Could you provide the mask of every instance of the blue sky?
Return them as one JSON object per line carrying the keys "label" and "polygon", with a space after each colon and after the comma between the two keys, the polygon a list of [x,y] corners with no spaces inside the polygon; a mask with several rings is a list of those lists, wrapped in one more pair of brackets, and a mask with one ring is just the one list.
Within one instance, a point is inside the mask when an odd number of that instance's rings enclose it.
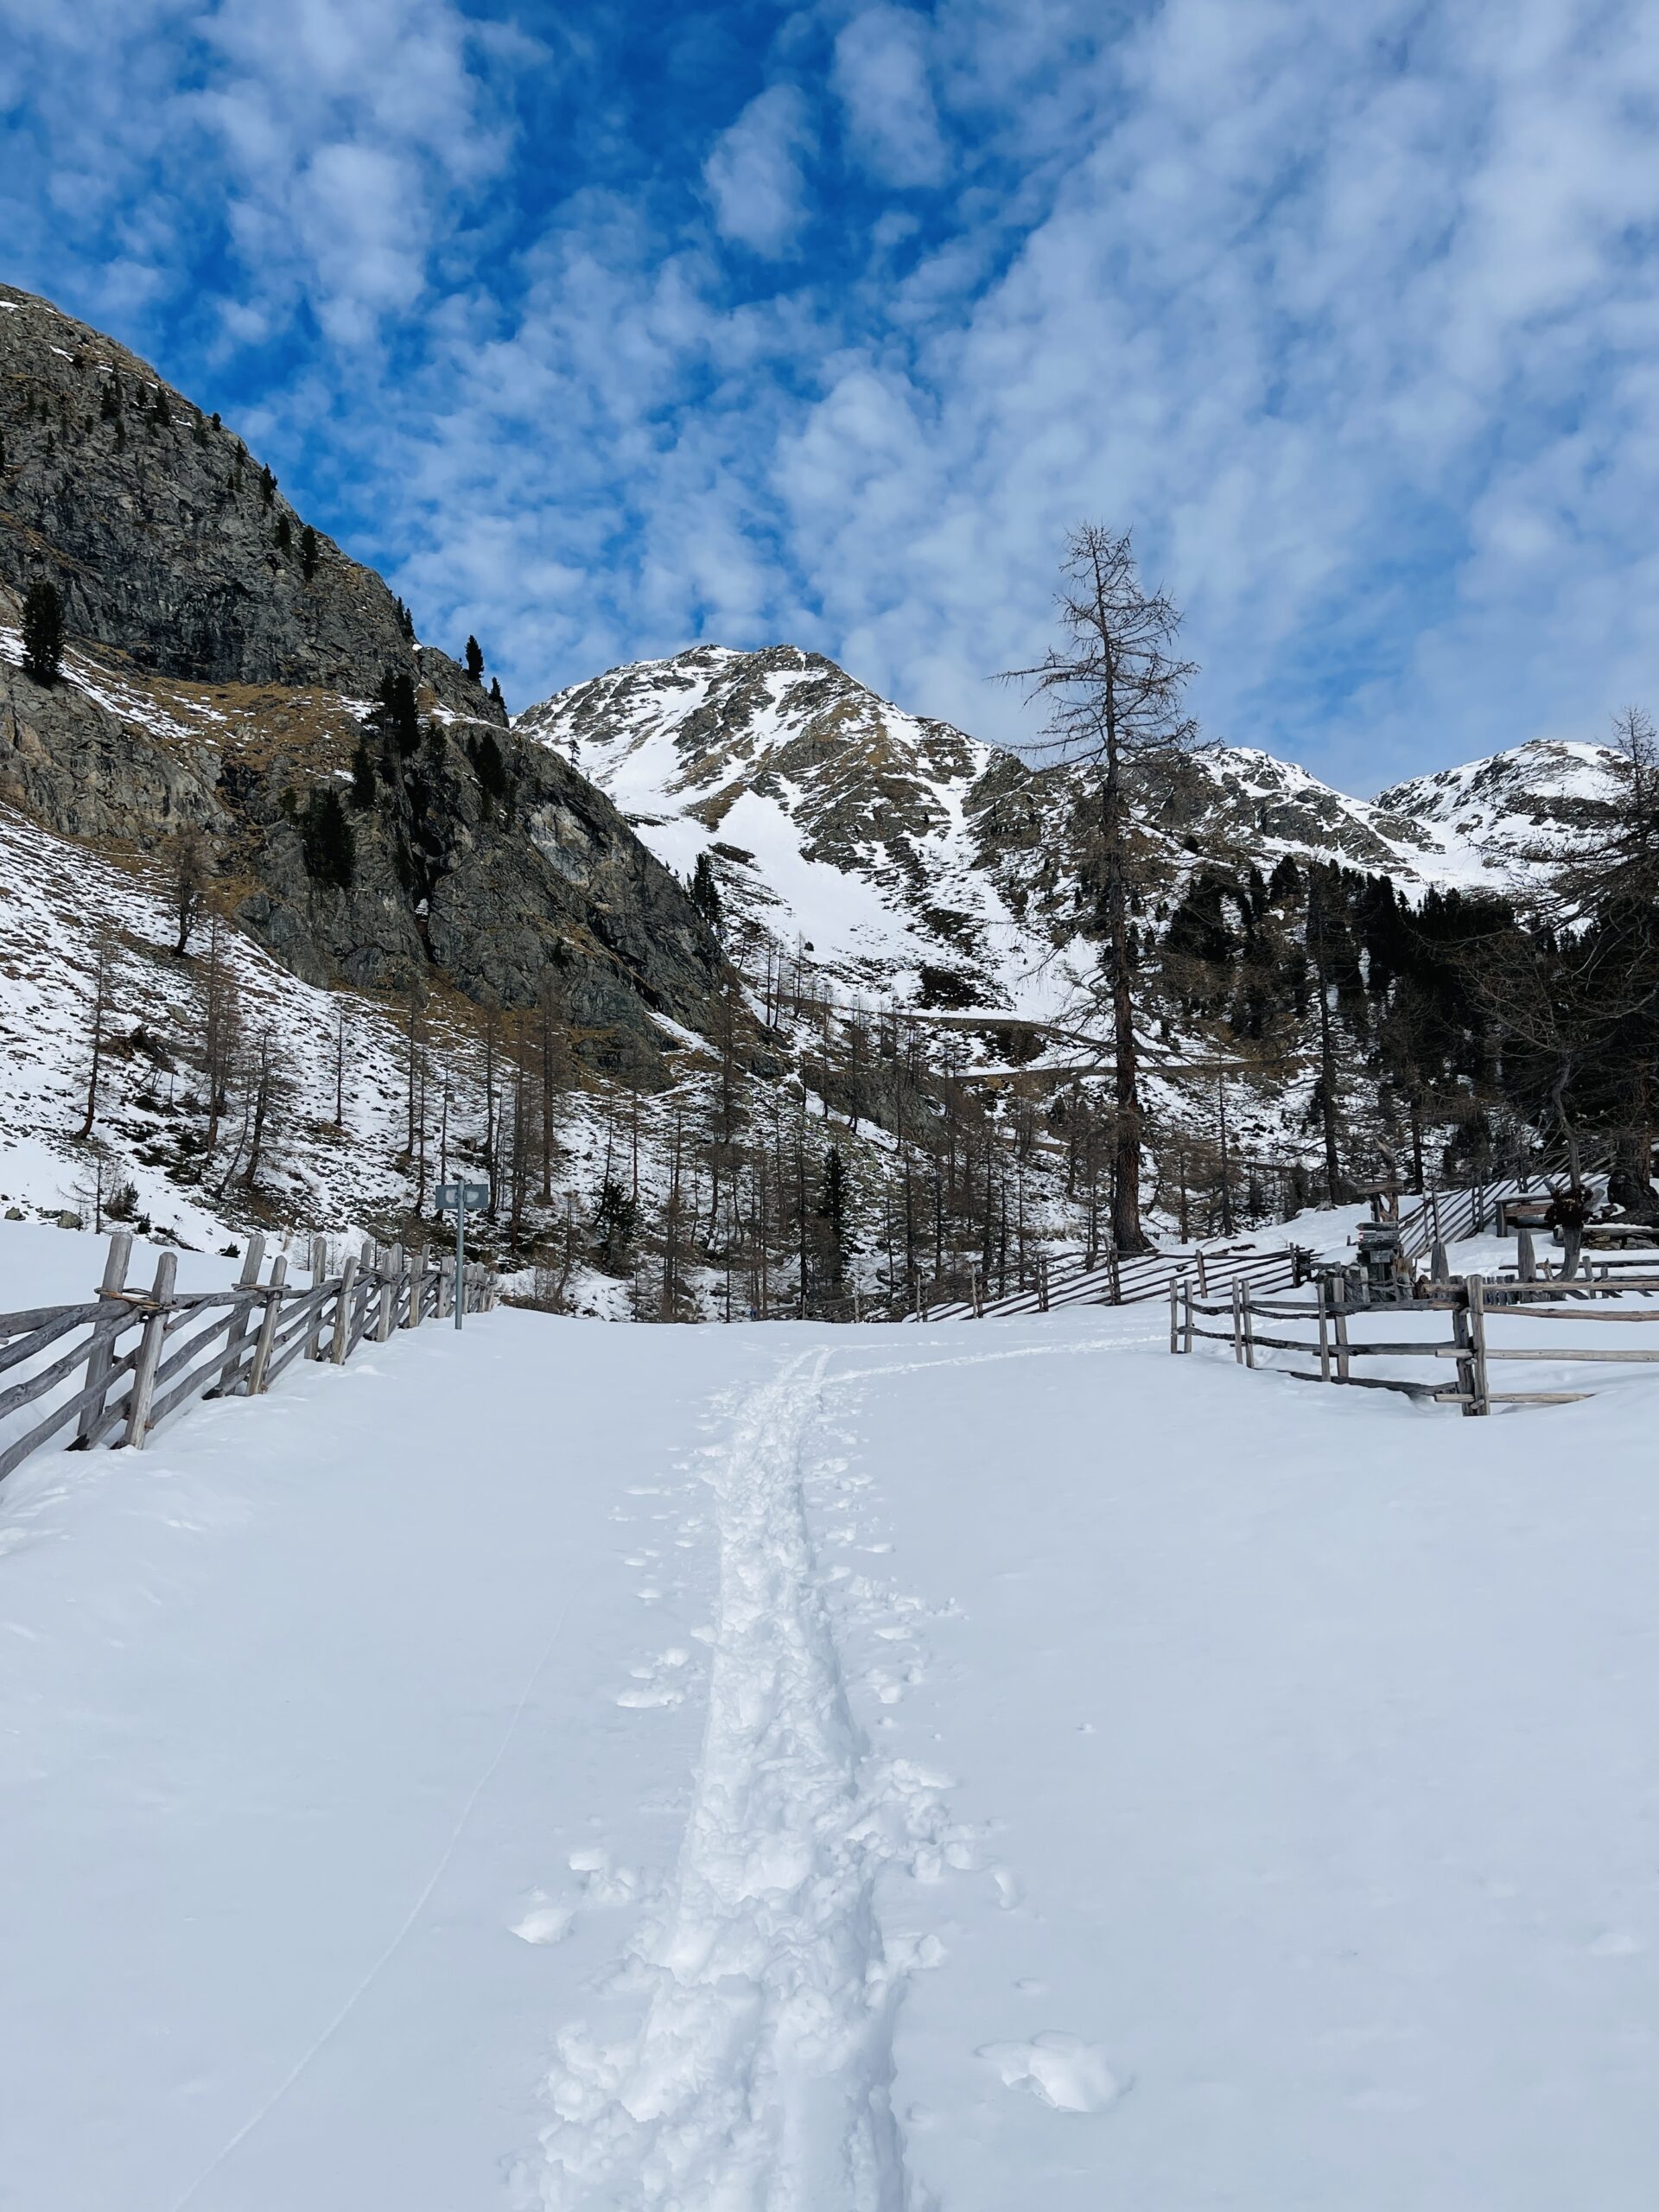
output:
{"label": "blue sky", "polygon": [[1659,9],[1585,0],[941,0],[941,5],[465,7],[442,0],[0,0],[0,273],[116,334],[244,433],[303,512],[385,572],[438,643],[478,632],[515,707],[616,662],[710,639],[815,645],[901,703],[1008,740],[1030,726],[988,676],[1041,650],[1062,536],[1082,517],[1133,527],[1147,569],[1186,607],[1198,711],[1210,734],[1290,754],[1356,791],[1538,734],[1594,736],[1627,698],[1659,702]]}

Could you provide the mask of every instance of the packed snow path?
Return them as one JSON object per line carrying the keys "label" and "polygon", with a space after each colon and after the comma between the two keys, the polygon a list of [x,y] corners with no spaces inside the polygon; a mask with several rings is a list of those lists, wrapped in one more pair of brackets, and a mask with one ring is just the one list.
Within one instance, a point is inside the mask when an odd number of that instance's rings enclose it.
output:
{"label": "packed snow path", "polygon": [[803,1482],[828,1351],[799,1354],[739,1406],[728,1443],[712,1451],[721,1579],[703,1745],[668,1914],[637,1953],[652,1997],[644,2025],[632,2044],[602,2051],[580,2033],[565,2038],[554,2097],[563,2123],[549,2133],[550,2202],[560,2207],[593,2202],[795,2212],[835,2204],[852,2212],[902,2212],[909,2199],[890,2099],[895,1980],[885,1957],[873,1896],[876,1872],[890,1855],[926,1848],[927,1794],[912,1777],[877,1777],[849,1703],[809,1534]]}
{"label": "packed snow path", "polygon": [[1559,1414],[1478,1424],[1160,1353],[1156,1319],[1128,1311],[919,1330],[619,1330],[502,1312],[460,1339],[393,1344],[263,1402],[205,1406],[143,1455],[41,1455],[0,1502],[0,2205],[7,2212],[1100,2212],[1421,2211],[1646,2212],[1659,2159],[1659,1655],[1654,1385],[1636,1377]]}

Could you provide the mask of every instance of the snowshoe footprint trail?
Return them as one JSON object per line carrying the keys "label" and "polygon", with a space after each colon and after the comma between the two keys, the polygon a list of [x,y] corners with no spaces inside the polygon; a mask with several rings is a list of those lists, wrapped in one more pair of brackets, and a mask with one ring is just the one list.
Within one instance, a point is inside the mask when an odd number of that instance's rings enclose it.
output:
{"label": "snowshoe footprint trail", "polygon": [[804,1488],[828,1352],[798,1357],[742,1402],[711,1474],[720,1529],[720,1597],[705,1736],[677,1868],[662,1916],[635,1941],[629,1968],[649,1999],[637,2037],[607,2048],[578,2028],[562,2036],[551,2097],[560,2120],[545,2133],[544,2202],[556,2212],[605,2207],[673,2207],[673,2212],[899,2212],[911,2201],[890,2095],[893,2015],[900,1980],[887,1966],[872,1894],[878,1872],[935,1809],[876,1769],[849,1708],[832,1628],[817,1583]]}

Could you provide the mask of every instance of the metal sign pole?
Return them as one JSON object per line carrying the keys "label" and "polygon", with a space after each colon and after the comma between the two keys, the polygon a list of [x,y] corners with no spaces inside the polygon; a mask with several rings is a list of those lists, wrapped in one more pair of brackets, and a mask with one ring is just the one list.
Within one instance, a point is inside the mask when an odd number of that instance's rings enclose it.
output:
{"label": "metal sign pole", "polygon": [[457,1182],[438,1184],[435,1201],[440,1211],[453,1210],[455,1217],[454,1325],[458,1331],[463,1327],[466,1295],[465,1221],[467,1211],[486,1210],[490,1201],[489,1185]]}

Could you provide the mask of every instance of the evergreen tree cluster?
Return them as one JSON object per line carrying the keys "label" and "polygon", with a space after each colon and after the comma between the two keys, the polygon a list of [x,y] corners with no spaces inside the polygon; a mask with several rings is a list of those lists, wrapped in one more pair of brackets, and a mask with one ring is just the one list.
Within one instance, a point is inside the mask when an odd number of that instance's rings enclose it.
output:
{"label": "evergreen tree cluster", "polygon": [[723,909],[711,858],[706,851],[697,857],[690,884],[690,898],[711,928],[718,934],[721,927]]}
{"label": "evergreen tree cluster", "polygon": [[62,602],[56,587],[49,579],[36,579],[29,584],[24,597],[22,620],[22,664],[25,674],[44,688],[54,685],[61,677],[64,631]]}
{"label": "evergreen tree cluster", "polygon": [[498,804],[511,810],[512,783],[501,746],[492,730],[469,735],[467,747],[476,772],[482,794],[484,819],[491,819]]}
{"label": "evergreen tree cluster", "polygon": [[356,836],[337,791],[332,786],[312,791],[299,820],[306,869],[315,882],[346,890],[352,888],[356,871]]}

